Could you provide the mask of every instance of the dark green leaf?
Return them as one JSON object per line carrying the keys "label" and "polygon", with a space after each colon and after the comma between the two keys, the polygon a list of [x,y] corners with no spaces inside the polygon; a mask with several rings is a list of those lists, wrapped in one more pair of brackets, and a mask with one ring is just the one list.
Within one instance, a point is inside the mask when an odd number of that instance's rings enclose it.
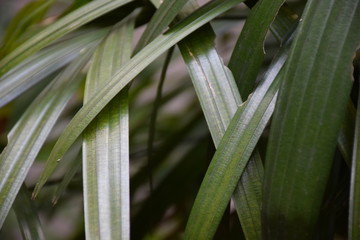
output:
{"label": "dark green leaf", "polygon": [[228,66],[233,73],[241,95],[245,100],[253,90],[256,78],[264,58],[264,41],[271,24],[284,1],[285,0],[260,0],[253,8],[250,15],[247,19],[243,29],[236,44],[236,46],[233,52]]}
{"label": "dark green leaf", "polygon": [[333,155],[335,151],[337,136],[346,108],[352,83],[351,79],[352,69],[351,59],[360,40],[360,5],[358,0],[345,1],[311,0],[307,4],[284,72],[284,80],[279,93],[279,98],[272,123],[266,160],[263,205],[263,239],[312,239],[313,237],[328,176],[331,168]]}

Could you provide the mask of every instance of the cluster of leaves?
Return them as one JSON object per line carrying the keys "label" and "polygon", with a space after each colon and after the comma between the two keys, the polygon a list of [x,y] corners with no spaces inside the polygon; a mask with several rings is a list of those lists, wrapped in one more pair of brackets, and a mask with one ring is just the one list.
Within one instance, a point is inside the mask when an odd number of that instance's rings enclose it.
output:
{"label": "cluster of leaves", "polygon": [[[211,0],[201,6],[194,0],[139,1],[127,0],[78,0],[58,11],[56,18],[47,14],[58,4],[56,0],[37,0],[29,3],[11,21],[3,38],[0,50],[0,92],[2,152],[0,156],[0,222],[3,238],[9,237],[16,221],[25,239],[61,238],[55,224],[53,231],[45,231],[47,225],[65,210],[74,228],[63,238],[112,239],[211,239],[330,239],[337,235],[360,239],[360,169],[359,142],[360,112],[357,110],[360,61],[357,51],[360,41],[360,0],[318,0],[298,1],[272,0]],[[216,40],[220,48],[230,49],[230,61],[225,64],[215,47]],[[235,44],[227,42],[226,38],[236,34],[231,27],[244,24]],[[152,96],[155,78],[160,78],[154,100]],[[39,176],[34,172],[40,164],[42,169]],[[185,62],[186,70],[181,68],[178,60]],[[80,203],[73,203],[81,195]],[[31,181],[36,176],[36,185]]]}

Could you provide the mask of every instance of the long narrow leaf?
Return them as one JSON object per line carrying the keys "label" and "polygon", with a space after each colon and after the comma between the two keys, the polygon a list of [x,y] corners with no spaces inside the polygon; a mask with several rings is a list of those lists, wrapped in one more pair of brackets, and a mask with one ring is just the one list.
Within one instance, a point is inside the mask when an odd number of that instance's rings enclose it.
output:
{"label": "long narrow leaf", "polygon": [[211,28],[208,25],[206,28],[202,28],[197,31],[186,39],[179,43],[179,47],[186,63],[196,91],[198,96],[215,145],[217,147],[231,119],[235,113],[238,107],[242,102],[234,80],[231,74],[217,53],[214,47],[214,40],[215,36]]}
{"label": "long narrow leaf", "polygon": [[58,43],[43,50],[27,59],[0,78],[0,108],[40,81],[45,77],[64,66],[78,56],[83,49],[92,44],[102,37],[106,33],[102,30],[97,31],[93,31],[79,35],[74,38],[70,38],[62,42]]}
{"label": "long narrow leaf", "polygon": [[241,96],[246,99],[253,89],[255,85],[256,78],[264,57],[264,41],[271,24],[284,1],[285,0],[260,0],[253,8],[247,20],[241,33],[228,65],[234,76],[240,91]]}
{"label": "long narrow leaf", "polygon": [[310,0],[307,4],[284,72],[284,80],[280,89],[279,98],[272,123],[266,159],[263,205],[263,239],[309,239],[313,238],[327,180],[331,168],[333,155],[335,151],[337,135],[344,116],[351,87],[352,57],[360,40],[360,5],[358,0],[341,1],[335,0]]}
{"label": "long narrow leaf", "polygon": [[[204,26],[179,43],[179,48],[187,65],[188,70],[192,79],[196,92],[198,96],[216,148],[217,147],[238,107],[242,101],[232,74],[224,64],[214,48],[214,40],[215,36],[210,26]],[[261,191],[257,191],[258,194],[249,194],[239,202],[240,197],[234,198],[237,203],[237,209],[245,236],[249,239],[259,239],[261,230],[260,221],[260,205],[251,209],[242,207],[246,206],[253,205],[261,201]],[[257,154],[248,165],[248,172],[254,177],[251,179],[246,177],[242,179],[247,181],[243,192],[238,191],[238,195],[245,196],[244,194],[249,193],[248,188],[256,187],[261,189],[261,181],[262,175],[257,175],[263,171],[254,171],[253,162],[257,162],[257,166],[262,167],[260,156]],[[212,228],[217,228],[217,225],[213,225]],[[248,221],[242,221],[246,217]],[[253,237],[257,235],[257,238]]]}
{"label": "long narrow leaf", "polygon": [[79,84],[79,81],[75,79],[79,72],[89,59],[89,49],[77,60],[61,73],[53,83],[43,90],[43,91],[34,101],[14,127],[8,137],[9,143],[0,155],[0,175],[2,176],[0,180],[0,226],[2,226],[4,220],[30,168],[45,140],[68,101]]}
{"label": "long narrow leaf", "polygon": [[47,174],[43,174],[40,178],[34,191],[34,197],[38,193],[48,177],[48,173],[52,171],[57,166],[57,160],[61,158],[71,145],[86,127],[105,106],[138,74],[154,60],[163,53],[186,36],[208,22],[215,17],[223,13],[242,1],[242,0],[216,0],[207,4],[175,26],[163,35],[159,36],[136,55],[113,76],[110,82],[103,87],[75,116],[71,122],[66,128],[56,144],[48,160],[46,167]]}
{"label": "long narrow leaf", "polygon": [[45,47],[53,41],[78,28],[98,17],[106,13],[131,1],[132,0],[103,0],[99,1],[93,1],[74,11],[65,16],[49,26],[39,33],[31,38],[21,45],[0,61],[0,76],[2,75],[14,67],[19,63],[25,59],[39,50]]}
{"label": "long narrow leaf", "polygon": [[153,2],[155,6],[159,8],[155,13],[144,32],[137,45],[137,49],[141,49],[155,38],[175,19],[176,15],[180,12],[183,7],[189,0],[170,0],[164,1],[160,6],[160,1],[155,0],[151,2]]}
{"label": "long narrow leaf", "polygon": [[4,56],[11,51],[15,47],[20,43],[21,37],[31,25],[41,21],[44,16],[49,8],[55,1],[53,0],[36,0],[38,1],[33,1],[29,3],[19,11],[9,24],[2,43],[0,50],[0,56]]}
{"label": "long narrow leaf", "polygon": [[263,81],[251,96],[237,111],[231,121],[221,141],[209,167],[197,196],[187,224],[185,235],[185,239],[196,239],[199,237],[202,239],[211,239],[216,231],[213,226],[217,226],[220,221],[225,209],[245,167],[273,111],[279,85],[281,78],[281,70],[287,57],[286,50],[274,63],[265,76]]}
{"label": "long narrow leaf", "polygon": [[[130,229],[129,180],[129,147],[128,98],[128,91],[126,87],[110,102],[92,122],[84,132],[83,137],[83,170],[85,219],[86,239],[130,239]],[[134,20],[129,20],[124,22],[112,32],[98,48],[94,55],[92,64],[87,78],[84,103],[86,104],[96,93],[103,85],[110,81],[113,73],[130,59],[132,51],[132,39],[134,24]]]}

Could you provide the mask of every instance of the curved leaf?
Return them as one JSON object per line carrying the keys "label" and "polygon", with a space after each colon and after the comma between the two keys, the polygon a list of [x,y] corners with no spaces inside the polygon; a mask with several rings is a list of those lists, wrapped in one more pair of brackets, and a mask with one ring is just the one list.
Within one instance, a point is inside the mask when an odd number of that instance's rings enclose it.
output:
{"label": "curved leaf", "polygon": [[37,97],[14,127],[9,135],[8,144],[0,156],[0,175],[2,176],[0,180],[0,226],[2,226],[4,220],[32,164],[60,114],[71,97],[76,88],[80,83],[79,79],[75,79],[80,71],[87,62],[90,56],[91,51],[87,50],[83,55],[67,68],[59,74],[55,81],[43,90],[41,94]]}
{"label": "curved leaf", "polygon": [[8,71],[25,59],[39,50],[45,47],[53,41],[78,28],[98,17],[106,13],[131,1],[132,0],[103,0],[99,1],[93,1],[70,13],[64,17],[55,22],[31,38],[21,45],[0,61],[0,76],[1,76]]}
{"label": "curved leaf", "polygon": [[233,74],[239,89],[240,93],[245,100],[255,87],[255,81],[263,60],[265,52],[264,51],[264,43],[266,35],[282,4],[283,4],[284,0],[260,0],[253,8],[245,24],[237,42],[228,65]]}
{"label": "curved leaf", "polygon": [[217,226],[220,221],[225,209],[245,167],[273,111],[276,99],[279,84],[282,78],[280,71],[287,57],[286,50],[275,62],[264,77],[264,80],[246,102],[239,107],[231,121],[225,133],[211,162],[197,196],[186,227],[185,239],[212,239],[216,229],[212,226]]}
{"label": "curved leaf", "polygon": [[80,54],[83,49],[97,42],[105,33],[103,30],[100,30],[82,34],[58,43],[51,46],[30,57],[21,63],[1,77],[0,78],[0,107],[1,107],[8,103],[50,74],[54,72],[67,64]]}
{"label": "curved leaf", "polygon": [[183,7],[189,0],[170,0],[164,1],[160,6],[160,1],[151,1],[155,6],[159,8],[155,13],[144,32],[139,41],[137,45],[136,49],[141,49],[150,42],[162,32],[165,28],[169,26],[171,22],[175,19],[176,15],[180,12]]}
{"label": "curved leaf", "polygon": [[272,124],[266,158],[263,204],[263,239],[309,239],[313,238],[322,201],[336,146],[337,135],[344,116],[351,87],[352,57],[360,40],[360,5],[358,0],[343,1],[333,0],[312,0],[308,2],[298,29],[298,33],[294,41],[284,73],[284,81],[280,89],[278,101]]}
{"label": "curved leaf", "polygon": [[36,23],[40,21],[44,16],[49,8],[55,1],[53,0],[38,0],[30,2],[18,12],[16,16],[12,20],[9,25],[3,39],[0,50],[0,56],[4,56],[8,53],[15,47],[19,44],[21,37],[24,33],[31,25]]}
{"label": "curved leaf", "polygon": [[56,166],[58,161],[82,132],[102,109],[138,74],[154,60],[163,53],[186,36],[200,27],[215,17],[226,11],[243,0],[215,0],[205,5],[164,34],[158,37],[132,58],[128,63],[118,70],[109,83],[104,86],[75,116],[66,128],[56,144],[48,160],[45,172],[40,178],[32,195],[36,196],[48,177],[48,175]]}

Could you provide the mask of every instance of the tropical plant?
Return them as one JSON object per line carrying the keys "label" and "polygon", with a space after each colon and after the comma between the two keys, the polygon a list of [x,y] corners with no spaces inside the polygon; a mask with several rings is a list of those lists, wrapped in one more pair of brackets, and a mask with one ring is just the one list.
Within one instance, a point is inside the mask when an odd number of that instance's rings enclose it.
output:
{"label": "tropical plant", "polygon": [[140,1],[128,0],[75,0],[71,1],[33,0],[18,11],[4,30],[0,51],[0,111],[2,152],[0,156],[0,213],[1,239],[16,239],[21,232],[23,239],[165,239],[330,239],[337,238],[360,239],[360,113],[357,109],[360,73],[360,0],[354,0],[213,0],[209,1],[161,0]]}

